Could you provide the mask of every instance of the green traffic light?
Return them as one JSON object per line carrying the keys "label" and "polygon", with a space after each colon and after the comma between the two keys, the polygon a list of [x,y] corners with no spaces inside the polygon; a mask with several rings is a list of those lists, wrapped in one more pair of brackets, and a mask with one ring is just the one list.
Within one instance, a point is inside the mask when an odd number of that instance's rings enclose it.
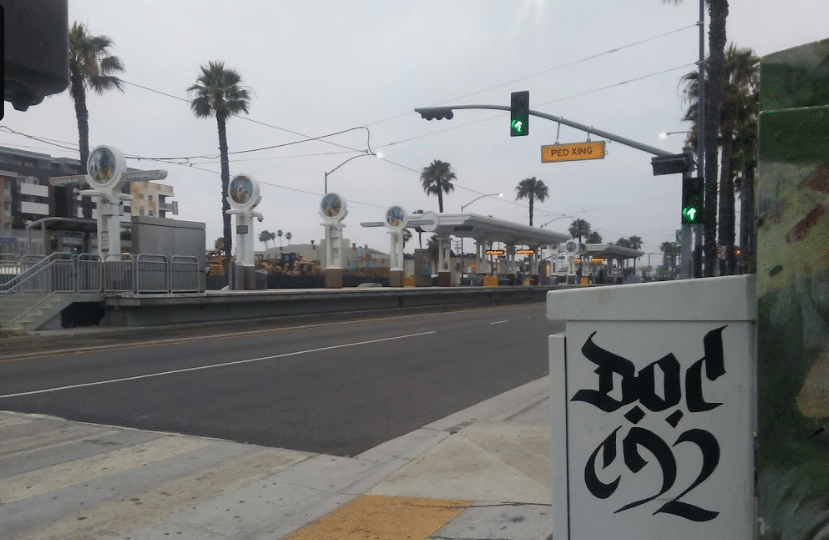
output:
{"label": "green traffic light", "polygon": [[528,135],[529,127],[529,91],[522,91],[520,92],[512,92],[511,97],[511,106],[510,110],[511,114],[510,131],[511,136],[524,136]]}

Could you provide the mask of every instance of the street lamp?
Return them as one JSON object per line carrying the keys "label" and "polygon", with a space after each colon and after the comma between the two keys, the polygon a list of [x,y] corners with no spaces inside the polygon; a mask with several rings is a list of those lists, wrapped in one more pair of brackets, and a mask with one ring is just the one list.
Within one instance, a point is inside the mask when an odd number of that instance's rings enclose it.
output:
{"label": "street lamp", "polygon": [[481,198],[487,197],[498,196],[499,198],[503,198],[504,194],[502,193],[494,193],[490,194],[485,194],[478,197],[469,202],[464,205],[461,206],[461,212],[463,212],[465,208]]}
{"label": "street lamp", "polygon": [[348,159],[330,171],[325,172],[325,184],[324,193],[327,194],[327,182],[328,176],[347,163],[355,159],[362,157],[369,156],[373,156],[382,159],[382,153],[376,153],[369,150],[364,153],[354,156]]}
{"label": "street lamp", "polygon": [[690,131],[673,131],[671,132],[663,132],[659,133],[659,138],[662,139],[666,139],[668,135],[681,134],[687,134],[692,132]]}
{"label": "street lamp", "polygon": [[550,223],[551,223],[557,220],[567,218],[576,219],[571,216],[563,215],[560,216],[555,218],[541,225],[539,228],[542,228]]}
{"label": "street lamp", "polygon": [[[463,212],[465,208],[481,198],[497,196],[502,199],[504,195],[503,193],[493,193],[491,194],[484,194],[461,206],[461,212]],[[464,269],[464,238],[462,235],[461,240],[461,279],[463,279]]]}
{"label": "street lamp", "polygon": [[347,163],[358,158],[368,156],[373,156],[382,159],[382,153],[376,153],[371,149],[370,142],[370,130],[364,126],[358,126],[360,127],[351,128],[339,133],[346,133],[344,132],[360,129],[365,129],[367,133],[367,150],[365,150],[361,153],[346,160],[330,171],[325,172],[325,184],[324,193],[328,195],[327,184],[327,180],[328,176]]}

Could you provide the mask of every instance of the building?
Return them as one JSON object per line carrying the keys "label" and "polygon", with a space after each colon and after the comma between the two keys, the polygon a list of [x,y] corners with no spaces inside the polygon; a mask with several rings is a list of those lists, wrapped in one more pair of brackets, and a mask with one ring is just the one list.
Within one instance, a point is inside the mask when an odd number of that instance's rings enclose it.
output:
{"label": "building", "polygon": [[133,198],[129,204],[130,216],[139,216],[158,217],[165,218],[169,212],[173,215],[178,215],[178,206],[177,201],[168,202],[167,199],[174,196],[174,191],[172,186],[148,182],[133,182],[129,184],[130,193]]}
{"label": "building", "polygon": [[[0,232],[0,253],[14,254],[43,254],[59,251],[75,253],[88,253],[97,251],[95,233],[97,228],[95,206],[90,197],[80,197],[77,193],[83,186],[56,187],[51,185],[50,178],[83,174],[79,160],[68,158],[56,158],[49,155],[0,146]],[[124,228],[128,228],[131,215],[139,216],[166,217],[169,212],[177,216],[177,202],[168,200],[173,196],[173,187],[147,182],[136,182],[124,186],[124,192],[133,194],[135,201],[125,207]],[[33,230],[27,230],[26,225],[32,222],[40,222]]]}

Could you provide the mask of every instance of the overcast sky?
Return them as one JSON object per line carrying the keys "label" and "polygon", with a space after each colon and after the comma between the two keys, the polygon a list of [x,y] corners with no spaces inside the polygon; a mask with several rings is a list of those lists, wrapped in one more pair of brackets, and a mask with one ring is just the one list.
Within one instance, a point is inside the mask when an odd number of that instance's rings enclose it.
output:
{"label": "overcast sky", "polygon": [[[504,199],[484,197],[465,210],[527,224],[527,201],[515,201],[515,185],[532,176],[548,184],[551,197],[535,206],[536,227],[565,214],[545,227],[565,233],[573,218],[585,218],[607,243],[636,234],[643,238],[645,252],[658,252],[661,242],[672,241],[680,222],[680,175],[652,177],[650,154],[610,142],[604,160],[542,164],[541,145],[586,141],[586,133],[531,117],[529,137],[510,138],[507,111],[457,111],[452,121],[424,121],[413,108],[445,104],[509,104],[511,91],[530,90],[530,107],[673,152],[681,151],[684,134],[658,139],[659,132],[687,130],[679,78],[695,68],[698,52],[698,0],[685,0],[678,6],[658,0],[431,0],[427,1],[263,0],[69,0],[69,20],[86,23],[91,34],[110,36],[125,67],[123,93],[89,94],[90,147],[106,144],[143,158],[178,158],[175,163],[128,159],[129,167],[169,170],[165,183],[174,186],[181,219],[206,222],[208,247],[221,233],[221,206],[216,119],[198,119],[190,111],[186,89],[195,82],[201,65],[215,59],[238,71],[252,92],[249,114],[228,121],[228,142],[231,153],[294,142],[367,125],[372,149],[384,158],[362,157],[346,164],[329,176],[329,187],[350,202],[344,237],[388,252],[386,230],[362,228],[360,222],[381,220],[387,207],[397,204],[408,210],[438,210],[437,198],[423,194],[419,172],[435,158],[450,163],[457,176],[456,190],[444,197],[445,212],[455,212],[480,195],[503,192]],[[324,139],[231,156],[231,176],[247,172],[262,184],[264,222],[255,229],[291,231],[294,244],[324,237],[317,212],[327,172],[368,147],[365,128]],[[731,0],[727,40],[761,55],[827,38],[828,0]],[[0,145],[65,157],[77,157],[77,124],[68,90],[21,114],[7,104],[2,126],[65,146],[70,150],[0,130]]]}

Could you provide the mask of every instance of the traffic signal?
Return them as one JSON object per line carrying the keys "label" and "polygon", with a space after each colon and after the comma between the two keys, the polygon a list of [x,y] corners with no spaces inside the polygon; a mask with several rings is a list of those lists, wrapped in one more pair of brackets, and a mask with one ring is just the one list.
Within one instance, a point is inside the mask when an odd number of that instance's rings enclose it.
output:
{"label": "traffic signal", "polygon": [[511,92],[511,115],[510,132],[511,136],[524,136],[528,135],[529,105],[529,91]]}
{"label": "traffic signal", "polygon": [[438,119],[436,120],[446,119],[451,120],[453,117],[453,110],[449,107],[435,107],[431,108],[419,108],[414,110],[420,114],[421,114],[422,118],[427,120]]}
{"label": "traffic signal", "polygon": [[682,224],[696,224],[703,223],[704,211],[703,213],[704,191],[704,183],[702,178],[683,178],[682,193]]}

